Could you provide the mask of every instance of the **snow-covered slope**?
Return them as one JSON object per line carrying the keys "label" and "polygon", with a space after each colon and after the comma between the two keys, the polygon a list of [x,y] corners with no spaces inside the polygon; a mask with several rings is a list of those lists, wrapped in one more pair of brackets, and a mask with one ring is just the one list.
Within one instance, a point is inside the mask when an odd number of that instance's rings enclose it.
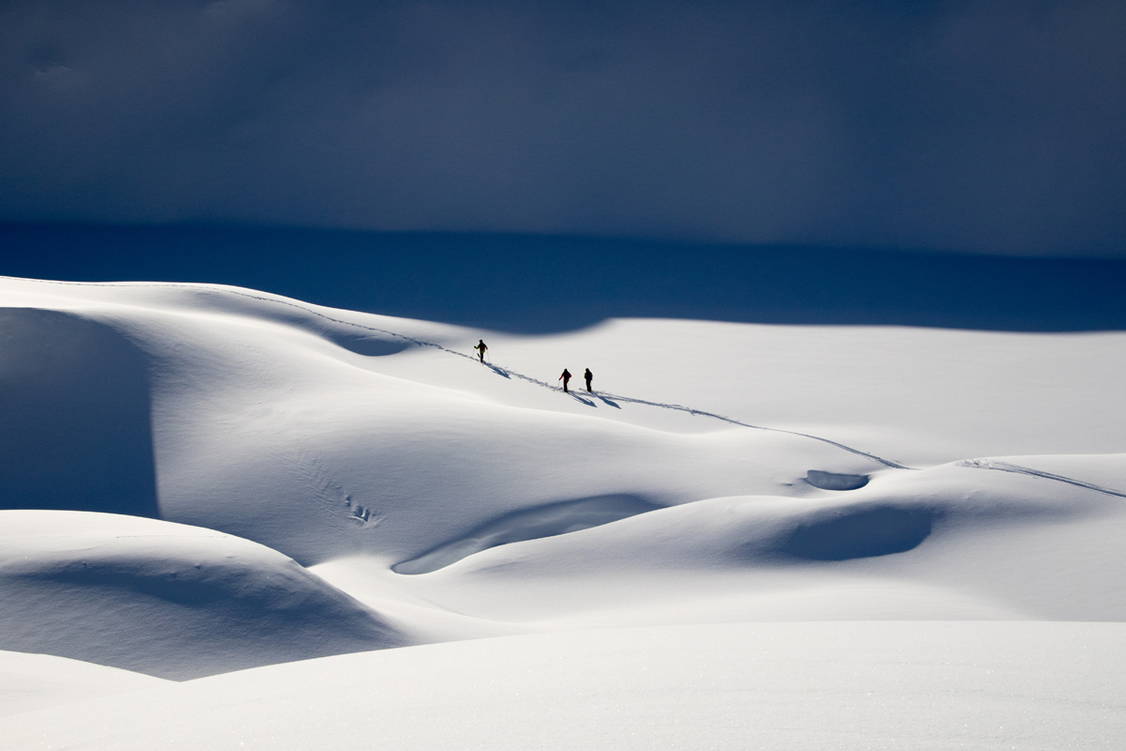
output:
{"label": "snow-covered slope", "polygon": [[[898,328],[778,326],[662,320],[620,320],[553,337],[522,337],[330,309],[251,290],[191,284],[78,284],[0,278],[0,410],[4,418],[0,496],[0,514],[0,597],[0,649],[45,652],[179,678],[344,652],[482,637],[485,645],[402,650],[252,671],[152,693],[151,703],[203,702],[207,685],[275,691],[281,705],[298,699],[304,681],[325,681],[327,692],[384,691],[387,684],[339,685],[339,672],[463,660],[474,666],[583,645],[582,659],[611,660],[624,636],[591,628],[633,627],[657,640],[716,641],[715,655],[661,648],[645,665],[664,681],[698,660],[710,670],[773,621],[863,621],[849,630],[872,656],[886,637],[902,652],[895,664],[925,673],[933,652],[907,653],[910,635],[960,628],[952,659],[977,664],[992,649],[974,643],[972,626],[923,626],[921,621],[991,621],[989,640],[1029,645],[1041,631],[1031,623],[1126,620],[1126,402],[1120,397],[1126,334],[1013,334]],[[1053,636],[1112,641],[1117,628],[1058,623]],[[1051,656],[1028,654],[1027,671],[1054,670],[1069,659],[1063,647]],[[1118,652],[1083,669],[1090,679],[1123,660]],[[656,745],[680,737],[666,726],[637,737]],[[973,671],[952,671],[926,691],[971,680]],[[1017,701],[1017,713],[1038,711],[1050,692]],[[396,737],[427,701],[403,704]],[[776,641],[781,672],[801,647]],[[578,376],[564,395],[555,380],[565,366]],[[480,336],[490,345],[485,365],[470,350]],[[1013,673],[996,690],[1017,692],[1024,678]],[[606,701],[627,702],[631,689],[622,683]],[[325,699],[312,710],[325,722],[335,714]],[[523,679],[506,672],[502,690],[515,692]],[[596,374],[591,394],[580,385],[585,366]],[[805,676],[815,685],[828,679],[831,666]],[[272,738],[264,726],[246,735],[254,743]],[[711,746],[739,745],[725,734]],[[623,656],[622,671],[642,669]],[[863,703],[859,690],[841,705]]]}
{"label": "snow-covered slope", "polygon": [[734,624],[581,631],[461,642],[318,659],[227,674],[87,704],[66,714],[39,712],[15,716],[3,725],[3,745],[15,749],[89,748],[104,751],[146,751],[153,748],[269,749],[487,749],[519,751],[526,749],[763,749],[768,751],[1010,749],[1119,749],[1126,730],[1126,668],[1123,624],[850,622],[825,624]]}
{"label": "snow-covered slope", "polygon": [[252,542],[218,532],[134,516],[59,511],[0,511],[0,588],[4,606],[0,611],[0,631],[5,649],[50,653],[178,679],[289,660],[400,645],[408,642],[373,613],[278,552]]}
{"label": "snow-covered slope", "polygon": [[153,690],[169,682],[139,673],[51,655],[6,651],[0,651],[0,715],[4,716],[44,709],[57,713],[57,706],[108,696],[112,694]]}

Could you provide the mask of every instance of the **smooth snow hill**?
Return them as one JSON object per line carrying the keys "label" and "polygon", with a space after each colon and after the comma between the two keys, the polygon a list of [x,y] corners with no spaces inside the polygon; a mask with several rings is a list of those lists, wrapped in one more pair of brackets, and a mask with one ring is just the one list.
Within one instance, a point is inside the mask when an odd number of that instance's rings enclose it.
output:
{"label": "smooth snow hill", "polygon": [[[694,662],[718,671],[724,652],[750,672],[800,666],[802,642],[778,645],[777,664],[735,659],[782,620],[819,639],[846,621],[867,665],[864,681],[883,681],[902,668],[923,681],[917,701],[891,702],[891,712],[923,711],[930,700],[977,679],[976,669],[928,672],[933,650],[909,654],[912,636],[962,629],[946,660],[1009,670],[987,656],[1011,638],[1029,661],[997,685],[997,701],[1014,723],[1037,714],[1063,738],[1083,711],[1042,714],[1055,692],[1021,693],[1029,675],[1087,659],[1067,685],[1106,680],[1124,665],[1121,649],[1090,661],[1090,645],[1113,643],[1126,616],[1126,403],[1121,396],[1126,333],[1024,334],[885,327],[784,326],[661,320],[618,320],[561,335],[525,337],[325,308],[255,290],[209,285],[148,283],[94,284],[0,278],[0,509],[0,633],[0,649],[45,653],[180,679],[318,657],[299,665],[266,667],[153,691],[145,700],[153,718],[180,702],[202,708],[227,689],[270,693],[284,707],[308,690],[323,696],[311,710],[322,724],[357,705],[347,697],[393,689],[350,672],[464,664],[455,688],[531,649],[539,658],[584,644],[575,660],[613,660],[628,626],[654,645],[646,659],[622,656],[620,670],[671,681]],[[386,739],[423,746],[434,730],[407,727],[428,708],[424,677],[417,696],[380,704],[399,717]],[[698,707],[685,691],[672,698],[641,691],[636,730],[667,701],[687,701],[696,720],[736,711],[730,700]],[[81,710],[110,718],[97,748],[133,743],[120,734],[134,694]],[[244,737],[258,746],[309,747],[284,726],[269,730],[266,710]],[[843,723],[821,738],[822,747],[876,747],[870,726]],[[1094,731],[1123,739],[1097,686],[1083,694]],[[658,723],[636,736],[640,745],[689,748],[686,729]],[[810,690],[830,680],[834,660],[848,660],[850,644],[835,640],[820,669],[801,673]],[[816,732],[791,736],[780,719],[766,739],[778,747],[814,747]],[[464,722],[500,723],[499,709],[480,697],[464,705]],[[938,749],[940,737],[900,717],[891,733]],[[992,747],[1021,736],[1002,731],[975,745],[985,725],[970,723],[964,747]],[[45,737],[44,747],[66,746],[82,736],[78,720]],[[205,746],[236,721],[218,716],[191,736]],[[519,692],[531,678],[506,667],[490,685]],[[768,688],[735,682],[760,713],[770,704]],[[628,704],[636,686],[628,680],[606,691],[606,701]],[[730,728],[694,747],[741,747]],[[1072,643],[1040,654],[1031,645],[1048,633]],[[841,707],[862,708],[866,695],[858,688],[841,698]],[[654,646],[715,640],[714,651]],[[884,639],[900,656],[880,667],[878,652]],[[566,395],[555,380],[565,366],[576,375]],[[385,648],[495,636],[436,648]],[[484,365],[470,350],[480,336],[490,345]],[[616,732],[581,742],[622,745]],[[594,371],[594,392],[582,390],[583,367]],[[981,621],[992,621],[981,645],[972,635]],[[530,698],[519,712],[547,712]],[[959,698],[948,717],[973,708]],[[377,649],[380,655],[321,657]]]}
{"label": "smooth snow hill", "polygon": [[130,516],[84,512],[0,510],[0,586],[4,606],[0,611],[0,631],[5,649],[44,652],[178,679],[296,659],[407,644],[407,640],[368,609],[276,551],[241,538],[195,527]]}
{"label": "smooth snow hill", "polygon": [[458,642],[340,656],[242,671],[66,707],[66,711],[20,713],[1,724],[0,747],[30,751],[53,749],[144,751],[155,748],[227,749],[366,749],[390,747],[403,750],[464,749],[502,751],[596,749],[762,749],[772,751],[933,751],[999,749],[1120,749],[1126,733],[1126,668],[1123,624],[1059,623],[958,623],[850,622],[821,624],[724,624],[581,631]]}

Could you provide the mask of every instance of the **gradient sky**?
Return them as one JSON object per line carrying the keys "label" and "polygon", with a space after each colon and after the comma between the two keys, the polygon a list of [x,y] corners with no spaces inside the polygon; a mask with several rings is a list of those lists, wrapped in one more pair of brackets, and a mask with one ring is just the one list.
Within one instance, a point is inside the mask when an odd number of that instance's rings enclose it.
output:
{"label": "gradient sky", "polygon": [[363,229],[574,234],[708,241],[906,248],[1024,254],[1126,256],[1126,4],[1120,0],[1046,2],[813,1],[725,2],[717,0],[622,2],[505,0],[363,1],[261,0],[0,0],[0,221],[221,222]]}

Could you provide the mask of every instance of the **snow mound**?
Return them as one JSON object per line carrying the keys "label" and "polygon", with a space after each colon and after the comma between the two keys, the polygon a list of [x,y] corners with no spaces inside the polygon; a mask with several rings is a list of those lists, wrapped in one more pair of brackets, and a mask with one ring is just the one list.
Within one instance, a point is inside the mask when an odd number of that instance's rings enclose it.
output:
{"label": "snow mound", "polygon": [[[655,510],[568,534],[510,543],[483,550],[431,573],[388,581],[369,575],[381,588],[395,587],[438,608],[475,618],[563,626],[704,620],[1034,618],[1110,620],[1126,619],[1126,601],[1108,594],[1122,565],[1121,535],[1126,533],[1126,509],[1116,497],[1081,487],[1005,472],[984,472],[954,464],[913,472],[888,470],[864,488],[845,494],[822,490],[802,498],[757,495],[708,499]],[[366,600],[365,585],[352,580],[348,590]],[[324,574],[335,582],[338,573],[328,566]]]}
{"label": "snow mound", "polygon": [[[175,678],[432,640],[507,637],[421,649],[389,649],[232,674],[86,705],[61,723],[50,744],[147,748],[170,736],[187,746],[408,747],[705,747],[842,748],[1018,745],[1029,737],[1055,747],[1104,738],[1121,745],[1120,667],[1119,626],[1032,621],[1124,621],[1126,420],[1119,409],[1126,333],[1020,334],[880,327],[774,326],[679,320],[616,320],[553,336],[515,336],[332,309],[254,290],[193,284],[73,284],[0,279],[0,505],[77,511],[6,511],[0,517],[0,649],[38,650]],[[0,729],[15,749],[40,744],[52,720],[24,725],[25,714]],[[563,395],[556,379],[562,369],[594,371],[594,392]],[[480,364],[470,347],[484,337],[490,362]],[[1070,675],[1061,691],[1034,679]],[[934,621],[1007,621],[949,627]],[[117,718],[93,730],[87,717]]]}
{"label": "snow mound", "polygon": [[821,511],[809,515],[800,521],[778,547],[779,552],[811,560],[831,561],[887,555],[908,551],[922,543],[931,533],[936,512],[930,509],[879,504]]}
{"label": "snow mound", "polygon": [[276,551],[222,533],[136,517],[65,511],[2,511],[0,523],[0,647],[8,650],[49,653],[179,680],[276,662],[401,645],[409,641],[381,620],[378,615]]}
{"label": "snow mound", "polygon": [[509,543],[558,535],[589,528],[650,511],[658,507],[641,499],[627,495],[608,495],[553,503],[522,509],[485,522],[464,536],[447,542],[416,558],[396,564],[392,568],[395,572],[405,574],[420,574],[437,570],[482,550]]}

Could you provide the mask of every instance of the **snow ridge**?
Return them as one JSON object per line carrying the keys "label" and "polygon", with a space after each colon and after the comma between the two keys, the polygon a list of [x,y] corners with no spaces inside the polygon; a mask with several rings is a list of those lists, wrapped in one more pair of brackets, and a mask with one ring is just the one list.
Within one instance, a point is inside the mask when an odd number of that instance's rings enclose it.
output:
{"label": "snow ridge", "polygon": [[[401,748],[822,748],[1119,747],[1125,737],[1122,579],[1126,517],[1118,378],[1126,333],[1032,337],[1020,334],[626,319],[546,338],[498,337],[497,350],[525,373],[477,360],[461,327],[345,311],[224,285],[107,283],[46,290],[0,284],[0,414],[12,425],[0,503],[44,506],[0,513],[0,647],[89,660],[98,665],[0,651],[0,696],[15,696],[21,709],[0,720],[0,750],[37,747],[160,748],[171,738],[188,747],[362,748],[382,739]],[[623,383],[670,396],[680,393],[712,410],[598,391],[567,393],[545,379],[569,351]],[[709,378],[703,393],[688,367],[665,367],[671,341]],[[93,486],[86,477],[153,477],[153,487]],[[189,682],[178,685],[110,673],[107,665]],[[902,463],[825,437],[820,431],[900,457]],[[134,453],[113,454],[122,445],[122,433],[140,438]],[[765,427],[727,414],[813,431]],[[151,499],[151,505],[109,503],[127,497]]]}
{"label": "snow ridge", "polygon": [[[414,346],[432,348],[472,362],[478,361],[476,357],[428,340],[380,327],[362,324],[329,315],[294,301],[273,296],[257,295],[215,284],[166,282],[158,283],[128,282],[124,283],[70,282],[51,280],[32,280],[6,276],[0,278],[66,286],[129,287],[207,289],[252,300],[290,307],[327,321],[396,338]],[[800,431],[754,424],[709,411],[675,403],[654,401],[608,392],[592,392],[610,406],[616,406],[614,400],[702,416],[749,429],[779,433],[809,439],[830,445],[852,454],[870,459],[890,468],[913,470],[919,469],[826,437]],[[991,462],[976,459],[963,461],[960,465],[969,468],[1008,471],[1070,484],[1107,494],[1126,498],[1126,493],[1110,489],[1080,480],[1003,462]],[[484,363],[495,372],[505,378],[514,377],[525,382],[553,391],[562,392],[562,388],[518,371],[492,363]],[[594,405],[573,392],[568,392],[581,402]]]}
{"label": "snow ridge", "polygon": [[[432,348],[471,361],[477,361],[476,357],[450,348],[438,343],[379,327],[362,324],[328,315],[295,302],[262,295],[256,295],[216,285],[180,283],[120,283],[64,282],[49,280],[21,280],[49,284],[109,287],[122,286],[164,288],[203,288],[249,299],[290,307],[330,322],[397,338],[415,346]],[[916,469],[898,462],[825,437],[803,432],[752,424],[712,412],[674,403],[660,402],[605,392],[595,392],[599,397],[654,407],[707,417],[749,429],[774,432],[801,437],[825,443],[856,455],[871,459],[891,468],[902,469]],[[557,392],[563,392],[562,388],[512,369],[491,363],[485,363],[502,377],[512,377]],[[580,396],[568,391],[579,401],[586,401]]]}
{"label": "snow ridge", "polygon": [[[413,346],[431,348],[473,362],[477,362],[477,357],[445,346],[439,343],[380,327],[362,324],[329,315],[294,301],[273,296],[257,295],[215,284],[165,282],[155,283],[133,282],[110,283],[98,282],[72,282],[0,276],[4,279],[44,284],[93,287],[129,287],[205,289],[252,300],[285,306],[333,323],[397,338]],[[654,401],[608,392],[592,392],[610,406],[618,407],[614,400],[702,416],[749,429],[790,435],[824,443],[855,455],[870,459],[893,469],[916,470],[920,469],[826,437],[800,431],[754,424],[709,411],[675,403]],[[961,466],[976,469],[988,469],[1012,472],[1065,483],[1110,495],[1126,498],[1126,493],[1076,479],[1013,464],[974,459],[961,462]],[[562,388],[518,371],[492,363],[484,363],[504,378],[514,377],[525,382],[553,391],[562,392]],[[571,391],[567,392],[579,401],[593,406],[593,403]],[[358,517],[365,522],[362,509]]]}

